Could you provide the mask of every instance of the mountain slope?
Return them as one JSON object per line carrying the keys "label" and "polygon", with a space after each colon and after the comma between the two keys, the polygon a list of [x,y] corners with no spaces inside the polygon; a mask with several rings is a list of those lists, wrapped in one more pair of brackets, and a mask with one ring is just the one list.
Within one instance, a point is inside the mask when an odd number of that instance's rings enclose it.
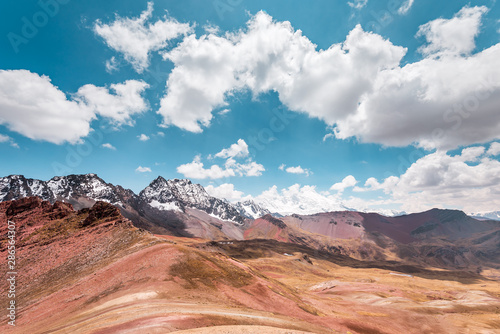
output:
{"label": "mountain slope", "polygon": [[152,182],[150,185],[140,192],[139,197],[147,204],[160,210],[184,211],[187,207],[201,210],[214,217],[221,220],[231,221],[238,224],[242,224],[244,219],[234,207],[228,203],[220,199],[210,196],[200,184],[194,184],[189,180],[178,180],[180,179],[166,180],[160,176]]}

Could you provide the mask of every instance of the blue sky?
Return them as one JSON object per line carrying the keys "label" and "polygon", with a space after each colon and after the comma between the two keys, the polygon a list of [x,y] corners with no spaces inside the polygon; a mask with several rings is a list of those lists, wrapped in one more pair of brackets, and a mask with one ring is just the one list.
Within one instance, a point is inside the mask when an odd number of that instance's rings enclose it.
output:
{"label": "blue sky", "polygon": [[292,207],[306,198],[316,198],[313,211],[339,208],[339,204],[361,210],[395,209],[409,212],[434,207],[460,208],[472,213],[500,210],[500,194],[496,188],[500,180],[500,114],[499,51],[500,11],[495,1],[345,1],[248,1],[244,0],[186,1],[98,1],[44,0],[0,3],[0,54],[0,175],[18,174],[46,180],[60,174],[96,173],[107,181],[139,191],[160,174],[166,178],[189,178],[207,187],[212,194],[235,201],[251,197],[276,209]]}

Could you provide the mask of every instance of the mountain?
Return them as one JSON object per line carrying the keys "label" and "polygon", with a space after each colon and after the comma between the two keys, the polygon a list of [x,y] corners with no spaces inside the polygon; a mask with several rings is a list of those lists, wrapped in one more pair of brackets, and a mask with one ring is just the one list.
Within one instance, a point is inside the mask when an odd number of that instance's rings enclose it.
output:
{"label": "mountain", "polygon": [[479,219],[485,219],[500,220],[500,211],[492,211],[494,212],[475,213],[470,213],[469,215],[474,218]]}
{"label": "mountain", "polygon": [[157,234],[168,234],[191,237],[201,237],[211,239],[223,238],[229,236],[233,238],[242,238],[243,233],[232,225],[240,226],[244,223],[245,219],[232,205],[223,200],[210,196],[200,184],[194,184],[188,180],[169,180],[159,177],[137,195],[131,190],[105,182],[95,174],[57,176],[47,181],[26,178],[21,175],[13,175],[0,178],[0,201],[13,200],[31,196],[35,196],[53,203],[59,200],[70,203],[77,209],[91,207],[96,201],[103,201],[117,206],[125,217],[131,220],[135,226],[149,230]]}
{"label": "mountain", "polygon": [[242,224],[244,219],[236,209],[230,204],[220,199],[210,196],[200,184],[194,184],[189,180],[181,180],[179,179],[167,180],[160,176],[152,182],[150,185],[140,192],[139,198],[151,206],[161,210],[185,211],[186,208],[190,208],[197,209],[206,213],[215,218],[226,221],[230,221],[238,224]]}
{"label": "mountain", "polygon": [[247,201],[239,202],[233,204],[234,208],[239,212],[239,214],[243,216],[251,219],[255,219],[271,213],[270,211],[258,204],[251,200],[245,200]]}
{"label": "mountain", "polygon": [[[247,201],[233,205],[224,200],[210,196],[201,185],[179,179],[167,180],[160,176],[137,195],[130,190],[107,183],[95,174],[55,177],[47,181],[28,179],[16,174],[0,179],[0,201],[36,196],[51,203],[63,200],[77,209],[92,207],[96,202],[106,202],[119,208],[121,214],[138,227],[159,235],[170,235],[182,237],[196,237],[209,240],[223,240],[268,239],[299,244],[318,249],[333,251],[362,260],[376,260],[391,259],[450,268],[478,267],[482,265],[499,266],[497,244],[500,222],[491,220],[477,220],[458,210],[441,210],[435,209],[420,213],[390,217],[374,213],[358,212],[347,210],[309,214],[293,214],[277,219],[259,204]],[[304,202],[302,211],[309,212],[306,206],[310,204],[315,208],[327,204],[318,202],[315,207],[313,198]],[[300,199],[282,197],[284,206]]]}
{"label": "mountain", "polygon": [[118,205],[122,206],[137,199],[137,196],[130,190],[107,183],[95,174],[86,174],[84,175],[70,175],[61,177],[57,176],[48,181],[44,181],[27,178],[21,175],[11,175],[6,177],[0,178],[0,201],[4,201],[22,198],[24,197],[35,196],[53,203],[58,200],[68,201],[77,208],[90,207],[96,201],[103,201],[114,205]]}
{"label": "mountain", "polygon": [[[348,211],[321,213],[310,215],[293,215],[281,218],[288,228],[292,228],[295,235],[305,234],[320,242],[318,247],[336,247],[341,253],[355,258],[367,260],[393,259],[410,263],[446,268],[478,268],[482,266],[500,268],[500,246],[499,242],[500,228],[500,222],[491,220],[478,220],[467,216],[463,211],[433,209],[425,212],[393,217],[388,217],[375,213],[367,213]],[[270,234],[268,238],[279,240],[283,237],[283,230],[274,237]],[[328,238],[322,241],[318,236],[323,236]]]}
{"label": "mountain", "polygon": [[286,216],[294,214],[308,215],[320,212],[326,212],[351,210],[347,207],[336,198],[332,196],[328,198],[318,194],[311,186],[305,186],[301,188],[296,184],[286,191],[278,192],[277,187],[273,186],[262,195],[255,199],[256,203],[273,213],[277,213],[282,216]]}

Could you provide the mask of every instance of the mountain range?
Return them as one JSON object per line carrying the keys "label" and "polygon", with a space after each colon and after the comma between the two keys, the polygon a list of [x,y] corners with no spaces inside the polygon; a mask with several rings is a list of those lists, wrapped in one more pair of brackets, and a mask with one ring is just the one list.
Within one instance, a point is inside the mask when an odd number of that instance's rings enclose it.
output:
{"label": "mountain range", "polygon": [[475,219],[460,211],[435,209],[421,213],[389,217],[374,213],[355,212],[346,210],[305,215],[292,214],[285,216],[275,213],[251,201],[232,204],[225,200],[210,196],[203,187],[188,180],[157,178],[137,195],[133,191],[106,182],[94,174],[55,177],[47,181],[26,178],[18,174],[0,178],[0,202],[34,196],[51,203],[59,201],[67,202],[77,209],[89,208],[99,201],[106,202],[119,208],[123,216],[131,220],[134,225],[156,234],[219,240],[271,239],[301,244],[330,251],[334,251],[360,259],[385,259],[389,258],[444,267],[460,268],[470,266],[480,267],[485,265],[494,266],[500,262],[500,222],[486,219]]}

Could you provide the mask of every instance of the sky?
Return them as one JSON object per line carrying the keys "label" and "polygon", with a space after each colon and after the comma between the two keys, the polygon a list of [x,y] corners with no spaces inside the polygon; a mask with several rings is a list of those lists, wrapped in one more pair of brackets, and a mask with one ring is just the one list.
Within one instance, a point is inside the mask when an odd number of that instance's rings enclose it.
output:
{"label": "sky", "polygon": [[275,210],[309,213],[345,208],[381,212],[417,212],[436,207],[476,212],[500,211],[500,9],[496,1],[361,0],[343,1],[252,0],[174,1],[27,0],[22,2],[2,1],[0,9],[0,176],[19,174],[45,181],[57,175],[95,173],[105,180],[139,192],[158,176],[189,179],[204,186],[210,194],[233,201],[252,199]]}

